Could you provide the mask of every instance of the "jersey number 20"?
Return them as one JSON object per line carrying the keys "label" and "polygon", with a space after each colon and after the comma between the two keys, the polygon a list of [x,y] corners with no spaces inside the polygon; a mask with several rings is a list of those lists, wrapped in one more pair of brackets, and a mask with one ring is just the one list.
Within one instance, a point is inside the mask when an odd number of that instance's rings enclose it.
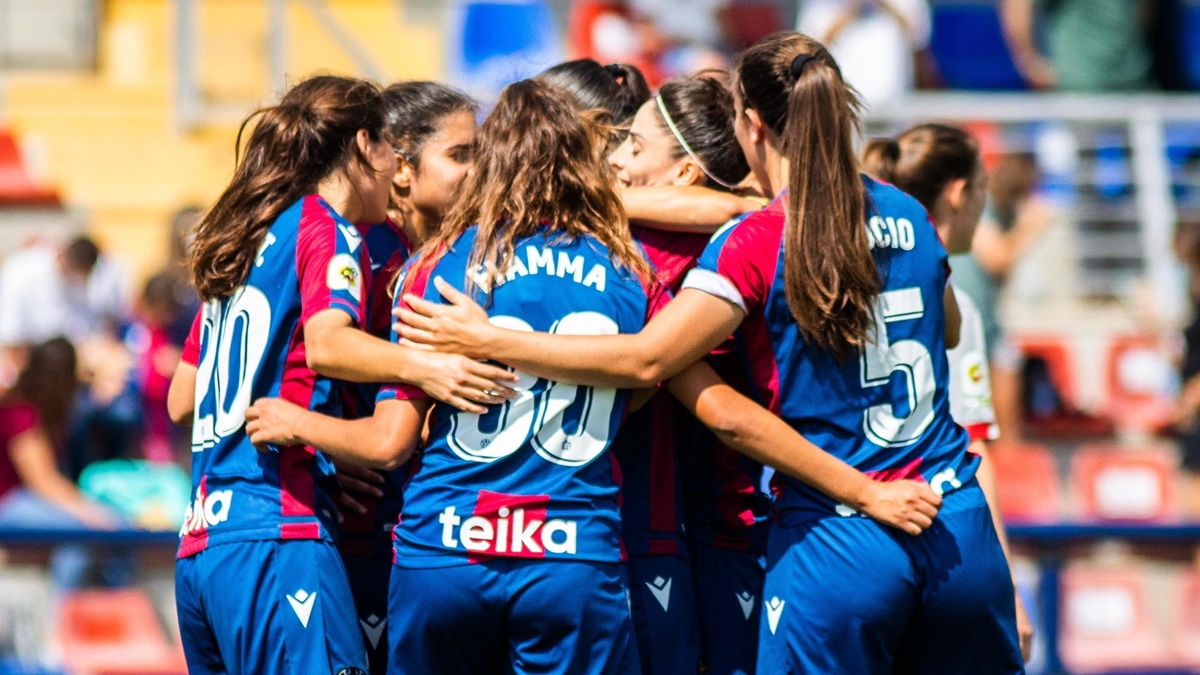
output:
{"label": "jersey number 20", "polygon": [[921,318],[925,311],[920,289],[914,287],[883,292],[876,307],[876,325],[863,350],[861,362],[861,383],[864,388],[888,386],[893,373],[899,371],[905,375],[909,415],[902,417],[897,415],[893,403],[881,403],[870,407],[864,413],[863,428],[869,440],[882,447],[896,447],[909,445],[917,441],[935,419],[933,406],[936,389],[932,357],[925,345],[915,340],[889,341],[888,324]]}

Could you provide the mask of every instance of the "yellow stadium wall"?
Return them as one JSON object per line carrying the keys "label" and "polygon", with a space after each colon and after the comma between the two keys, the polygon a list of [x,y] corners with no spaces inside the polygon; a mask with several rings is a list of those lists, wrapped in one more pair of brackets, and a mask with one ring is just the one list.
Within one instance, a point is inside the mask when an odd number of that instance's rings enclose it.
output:
{"label": "yellow stadium wall", "polygon": [[[168,222],[178,208],[192,204],[209,205],[227,181],[234,166],[236,119],[279,95],[269,86],[267,6],[263,0],[196,0],[197,67],[200,90],[205,97],[235,113],[185,131],[178,128],[175,104],[175,12],[171,0],[110,0],[102,3],[96,71],[60,73],[14,73],[0,82],[0,117],[34,153],[39,176],[59,189],[68,207],[82,211],[90,231],[102,245],[128,261],[140,278],[162,265]],[[407,21],[397,0],[325,0],[336,18],[373,58],[388,80],[440,78],[443,62],[440,27]],[[286,5],[286,80],[293,82],[318,72],[357,74],[354,63],[303,4],[294,0]]]}

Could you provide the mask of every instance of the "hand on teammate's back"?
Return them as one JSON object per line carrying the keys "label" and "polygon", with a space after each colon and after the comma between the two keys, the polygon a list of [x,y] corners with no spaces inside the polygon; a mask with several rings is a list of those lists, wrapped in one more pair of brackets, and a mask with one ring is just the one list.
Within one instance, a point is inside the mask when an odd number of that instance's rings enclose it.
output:
{"label": "hand on teammate's back", "polygon": [[927,483],[910,480],[902,480],[891,482],[875,481],[863,510],[867,515],[876,521],[903,531],[915,537],[931,526],[942,504],[942,497],[932,490]]}
{"label": "hand on teammate's back", "polygon": [[506,369],[485,363],[454,353],[443,353],[430,351],[420,359],[423,372],[412,374],[411,383],[423,390],[433,398],[470,413],[483,414],[487,411],[484,405],[497,405],[517,396],[517,392],[508,385],[516,382],[516,376]]}
{"label": "hand on teammate's back", "polygon": [[337,482],[341,490],[336,499],[340,511],[352,512],[359,515],[365,514],[368,510],[358,499],[373,500],[384,497],[381,487],[386,480],[382,474],[374,470],[340,460],[334,460],[336,471]]}
{"label": "hand on teammate's back", "polygon": [[285,400],[277,398],[261,398],[248,408],[245,415],[246,421],[246,432],[252,444],[260,451],[266,451],[268,444],[287,446],[303,444],[295,430],[301,427],[301,417],[305,411],[303,408]]}
{"label": "hand on teammate's back", "polygon": [[403,339],[409,343],[432,346],[440,351],[478,358],[485,357],[483,351],[489,341],[487,332],[490,326],[486,312],[472,299],[437,276],[434,280],[435,286],[449,304],[434,303],[410,294],[404,296],[405,306],[394,309],[393,313],[400,321],[392,326]]}

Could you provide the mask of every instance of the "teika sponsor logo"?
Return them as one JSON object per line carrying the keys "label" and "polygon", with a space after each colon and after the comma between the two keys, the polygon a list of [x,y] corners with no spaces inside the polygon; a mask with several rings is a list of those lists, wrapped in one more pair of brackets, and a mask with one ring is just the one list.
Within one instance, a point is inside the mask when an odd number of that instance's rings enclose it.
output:
{"label": "teika sponsor logo", "polygon": [[197,535],[204,532],[209,528],[224,522],[228,519],[231,506],[232,496],[232,490],[219,490],[208,494],[206,483],[206,477],[202,477],[193,502],[188,505],[179,534],[182,537],[186,535]]}
{"label": "teika sponsor logo", "polygon": [[547,518],[546,508],[551,500],[548,496],[531,496],[511,495],[481,491],[473,513],[469,516],[459,515],[455,507],[447,507],[437,516],[441,527],[441,544],[448,549],[462,548],[475,556],[498,556],[532,558],[543,558],[547,553],[573,555],[577,552],[577,523],[571,520]]}

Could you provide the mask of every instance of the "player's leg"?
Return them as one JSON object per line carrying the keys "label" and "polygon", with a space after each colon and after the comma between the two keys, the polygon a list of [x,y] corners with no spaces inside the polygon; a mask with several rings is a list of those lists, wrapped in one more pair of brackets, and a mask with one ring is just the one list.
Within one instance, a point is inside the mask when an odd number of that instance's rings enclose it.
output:
{"label": "player's leg", "polygon": [[1024,672],[1016,626],[1014,592],[1009,568],[993,526],[990,512],[980,490],[972,485],[946,496],[942,511],[929,530],[909,542],[921,586],[921,597],[912,621],[897,653],[894,672],[927,675],[1009,675]]}
{"label": "player's leg", "polygon": [[697,672],[700,661],[699,629],[694,586],[689,562],[680,556],[668,555],[631,556],[626,564],[629,580],[631,607],[636,639],[643,675],[668,675]]}
{"label": "player's leg", "polygon": [[890,675],[897,646],[912,613],[917,592],[910,557],[899,539],[908,535],[891,531],[863,517],[828,517],[795,527],[773,527],[770,538],[757,668],[759,673],[822,675]]}
{"label": "player's leg", "polygon": [[177,560],[175,574],[175,594],[180,635],[189,673],[196,675],[226,675],[215,634],[204,609],[203,586],[200,582],[201,572],[197,558],[200,555]]}
{"label": "player's leg", "polygon": [[638,675],[640,667],[633,631],[624,567],[619,564],[578,562],[512,561],[510,571],[506,574],[507,618],[511,671],[517,675]]}
{"label": "player's leg", "polygon": [[345,568],[335,546],[327,542],[298,540],[274,542],[277,552],[275,598],[278,621],[283,637],[286,672],[293,675],[327,671],[336,675],[366,675],[367,668],[365,642],[357,624],[355,608]]}
{"label": "player's leg", "polygon": [[393,567],[389,590],[388,638],[389,652],[389,673],[400,675],[435,673],[442,675],[499,675],[506,672],[507,654],[503,608],[502,575],[492,568],[493,562],[431,569]]}
{"label": "player's leg", "polygon": [[690,550],[701,635],[702,657],[708,672],[714,675],[740,675],[754,673],[757,657],[764,576],[764,557],[754,552],[731,550],[693,541]]}
{"label": "player's leg", "polygon": [[388,587],[392,566],[390,559],[380,556],[355,556],[343,555],[342,559],[345,565],[360,627],[366,643],[370,675],[384,675],[387,671],[387,637]]}

